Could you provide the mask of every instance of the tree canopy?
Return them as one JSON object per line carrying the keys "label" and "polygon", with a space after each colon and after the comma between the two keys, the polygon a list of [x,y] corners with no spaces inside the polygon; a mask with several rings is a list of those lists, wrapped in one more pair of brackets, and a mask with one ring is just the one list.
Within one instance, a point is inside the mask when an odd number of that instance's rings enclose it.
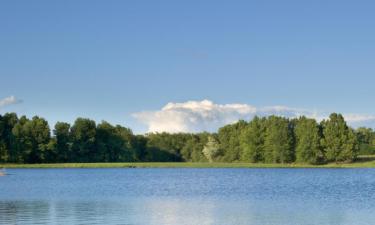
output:
{"label": "tree canopy", "polygon": [[358,150],[358,140],[354,132],[354,130],[348,127],[342,115],[334,113],[330,115],[329,119],[322,122],[323,132],[322,144],[324,147],[327,161],[335,161],[333,162],[342,161],[352,161],[356,158]]}
{"label": "tree canopy", "polygon": [[43,118],[36,116],[30,119],[25,116],[18,117],[15,113],[7,113],[0,116],[0,162],[7,163],[41,163],[64,162],[138,162],[167,161],[180,162],[184,161],[195,162],[215,161],[224,162],[244,162],[289,163],[296,162],[300,163],[319,164],[330,162],[354,161],[358,154],[375,154],[375,134],[372,129],[363,127],[355,130],[347,125],[342,115],[335,113],[331,114],[329,118],[319,123],[314,119],[303,117],[291,119],[277,116],[261,117],[255,117],[250,121],[239,121],[220,128],[217,133],[150,133],[143,135],[136,135],[128,128],[117,125],[113,125],[105,121],[98,123],[87,118],[77,118],[73,124],[62,122],[56,122],[52,132],[47,121]]}

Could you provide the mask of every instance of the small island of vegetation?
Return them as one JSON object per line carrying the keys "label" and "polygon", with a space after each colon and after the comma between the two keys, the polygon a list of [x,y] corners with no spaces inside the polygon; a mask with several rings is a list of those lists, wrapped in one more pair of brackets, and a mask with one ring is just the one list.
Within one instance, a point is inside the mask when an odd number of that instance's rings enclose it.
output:
{"label": "small island of vegetation", "polygon": [[314,119],[303,117],[291,119],[277,116],[261,117],[255,117],[249,122],[241,120],[236,123],[223,126],[215,133],[150,133],[143,135],[134,135],[130,129],[118,125],[114,126],[105,121],[97,124],[92,120],[84,118],[77,118],[73,125],[63,122],[57,122],[52,132],[47,121],[41,117],[35,116],[30,120],[25,116],[18,117],[16,113],[7,113],[0,116],[0,167],[17,168],[46,167],[50,168],[73,167],[217,167],[354,167],[375,167],[375,158],[371,156],[375,153],[375,134],[371,128],[362,128],[354,129],[348,126],[341,114],[334,113],[327,119],[319,123]]}

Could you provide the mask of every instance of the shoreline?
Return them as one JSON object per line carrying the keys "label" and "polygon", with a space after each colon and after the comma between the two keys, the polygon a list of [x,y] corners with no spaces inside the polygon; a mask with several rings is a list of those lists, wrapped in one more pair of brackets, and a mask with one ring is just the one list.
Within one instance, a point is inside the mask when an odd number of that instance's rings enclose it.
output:
{"label": "shoreline", "polygon": [[214,163],[198,162],[125,162],[103,163],[62,163],[40,164],[0,164],[0,168],[6,168],[4,169],[13,168],[375,168],[375,161],[368,161],[364,162],[342,163],[332,163],[321,165],[300,164],[296,163],[286,164],[276,164],[254,163],[222,163],[218,162]]}

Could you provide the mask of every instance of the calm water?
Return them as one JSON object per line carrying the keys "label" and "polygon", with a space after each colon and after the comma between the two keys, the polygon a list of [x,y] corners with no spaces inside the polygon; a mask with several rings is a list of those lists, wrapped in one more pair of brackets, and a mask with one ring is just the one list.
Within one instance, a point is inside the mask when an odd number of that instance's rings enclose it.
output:
{"label": "calm water", "polygon": [[239,225],[243,224],[264,225],[373,225],[375,220],[375,170],[371,169],[8,169],[9,176],[0,177],[0,224],[150,224],[167,225],[172,224],[185,225]]}

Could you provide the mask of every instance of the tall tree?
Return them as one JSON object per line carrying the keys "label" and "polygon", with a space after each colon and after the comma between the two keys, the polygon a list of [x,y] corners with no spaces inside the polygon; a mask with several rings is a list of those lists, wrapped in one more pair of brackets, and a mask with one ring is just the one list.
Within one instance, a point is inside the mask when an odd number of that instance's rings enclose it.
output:
{"label": "tall tree", "polygon": [[57,155],[57,159],[55,159],[59,162],[67,162],[72,161],[72,157],[71,152],[72,142],[70,134],[70,125],[69,123],[61,122],[57,122],[55,125],[54,131],[53,132],[55,136],[56,140],[55,151]]}
{"label": "tall tree", "polygon": [[124,161],[128,162],[133,161],[137,161],[142,153],[142,150],[138,150],[136,149],[137,145],[137,141],[131,129],[123,127],[119,125],[115,126],[115,131],[117,138],[122,140],[122,145],[121,152],[120,152],[118,160],[121,161],[125,162]]}
{"label": "tall tree", "polygon": [[181,156],[183,161],[192,161],[192,157],[191,155],[195,146],[196,146],[199,141],[197,136],[196,138],[196,136],[192,134],[190,138],[186,141],[182,149],[181,150]]}
{"label": "tall tree", "polygon": [[260,118],[256,116],[243,130],[240,137],[241,149],[242,149],[241,154],[241,161],[258,162],[264,162],[264,143],[266,127],[265,124],[265,118]]}
{"label": "tall tree", "polygon": [[14,162],[27,163],[28,161],[29,156],[31,153],[33,149],[32,148],[32,144],[30,140],[30,136],[27,133],[26,128],[25,130],[26,125],[29,121],[29,119],[25,116],[21,116],[17,122],[14,126],[12,130],[12,137],[13,137],[11,149],[12,162]]}
{"label": "tall tree", "polygon": [[219,155],[220,151],[220,147],[219,143],[214,136],[210,136],[209,135],[208,140],[202,151],[205,156],[208,160],[209,162],[213,162],[218,155]]}
{"label": "tall tree", "polygon": [[30,163],[38,163],[45,162],[49,158],[50,150],[49,146],[50,138],[50,129],[48,123],[45,119],[35,116],[30,121],[23,115],[13,129],[13,133],[16,138],[17,142],[17,148],[20,155],[19,159],[23,162]]}
{"label": "tall tree", "polygon": [[7,162],[9,158],[9,154],[5,141],[5,134],[4,123],[2,115],[0,115],[0,162]]}
{"label": "tall tree", "polygon": [[134,151],[135,158],[134,156],[135,161],[147,161],[147,138],[143,135],[137,135],[133,136],[133,143],[132,145],[135,152]]}
{"label": "tall tree", "polygon": [[375,135],[374,131],[370,128],[361,127],[356,130],[356,131],[359,147],[359,154],[364,155],[366,155],[375,154]]}
{"label": "tall tree", "polygon": [[190,138],[190,134],[179,133],[173,134],[163,132],[161,133],[151,133],[146,136],[148,140],[147,145],[147,157],[149,161],[182,161],[181,151],[184,146],[185,142]]}
{"label": "tall tree", "polygon": [[327,160],[336,162],[343,161],[352,161],[356,158],[358,151],[358,141],[353,129],[349,128],[346,123],[342,115],[334,113],[330,115],[328,120],[322,121],[323,131],[323,135],[322,144],[325,150]]}
{"label": "tall tree", "polygon": [[97,127],[96,134],[96,140],[97,156],[98,160],[106,162],[114,162],[119,161],[119,156],[121,153],[123,145],[123,142],[116,133],[115,127],[114,127],[106,121],[102,121]]}
{"label": "tall tree", "polygon": [[190,139],[186,141],[184,146],[181,150],[181,154],[184,161],[199,162],[203,161],[207,161],[206,157],[203,155],[202,151],[206,142],[207,142],[207,137],[205,133],[200,133],[202,134],[192,134]]}
{"label": "tall tree", "polygon": [[318,124],[315,119],[309,119],[305,117],[301,117],[296,121],[295,130],[294,128],[295,133],[296,143],[296,161],[305,163],[316,164],[324,162],[324,154],[322,148],[320,144],[321,138],[321,130]]}
{"label": "tall tree", "polygon": [[286,163],[293,162],[295,157],[294,153],[293,144],[293,137],[292,130],[289,123],[289,120],[285,118],[276,116],[270,116],[267,120],[266,124],[267,124],[265,139],[264,147],[265,155],[265,162],[270,163]]}
{"label": "tall tree", "polygon": [[222,150],[223,156],[222,160],[228,162],[239,161],[240,159],[241,152],[240,137],[242,131],[247,125],[246,121],[241,120],[236,123],[227,125],[219,129],[218,134],[218,138],[220,143],[220,147]]}
{"label": "tall tree", "polygon": [[375,135],[371,128],[359,128],[355,131],[347,126],[341,114],[332,114],[329,119],[318,125],[315,120],[303,117],[290,120],[282,117],[272,116],[265,118],[256,117],[250,122],[241,121],[220,128],[218,133],[209,133],[205,132],[196,134],[182,133],[173,134],[167,133],[155,133],[144,135],[134,135],[130,129],[118,125],[114,126],[104,121],[96,126],[95,121],[88,119],[78,118],[71,128],[68,123],[57,122],[55,126],[52,137],[46,120],[37,116],[30,119],[24,116],[18,118],[15,113],[7,113],[0,117],[0,162],[27,163],[62,162],[83,162],[174,161],[190,161],[194,162],[209,161],[220,161],[231,162],[240,160],[247,162],[287,163],[295,161],[316,164],[325,161],[351,161],[355,159],[358,153],[358,145],[361,144],[361,153],[375,145]]}
{"label": "tall tree", "polygon": [[73,144],[72,145],[73,160],[76,162],[94,162],[100,160],[100,156],[97,151],[96,146],[96,126],[95,121],[89,119],[81,118],[77,118],[74,124],[71,128],[71,136]]}
{"label": "tall tree", "polygon": [[203,162],[207,161],[207,159],[204,155],[202,151],[205,145],[208,141],[208,138],[212,135],[208,132],[198,133],[197,135],[199,142],[195,145],[191,154],[191,158],[193,162]]}
{"label": "tall tree", "polygon": [[1,136],[2,142],[2,151],[4,155],[4,159],[6,156],[7,160],[7,162],[18,162],[19,152],[17,152],[15,138],[12,132],[12,131],[14,127],[18,122],[18,118],[16,114],[17,113],[7,113],[3,115],[2,120],[2,132]]}

